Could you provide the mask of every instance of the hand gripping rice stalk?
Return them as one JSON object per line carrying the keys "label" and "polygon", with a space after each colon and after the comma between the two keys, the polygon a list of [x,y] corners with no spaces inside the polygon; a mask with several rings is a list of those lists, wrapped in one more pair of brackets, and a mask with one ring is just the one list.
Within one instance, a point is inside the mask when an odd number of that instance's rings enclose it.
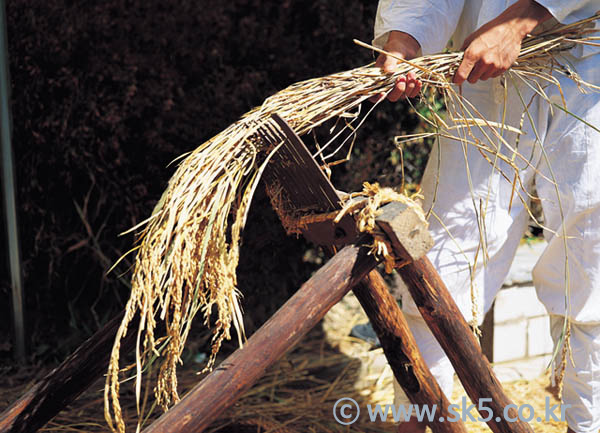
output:
{"label": "hand gripping rice stalk", "polygon": [[[230,339],[232,324],[241,343],[244,337],[242,314],[239,303],[240,293],[236,286],[236,270],[239,254],[239,242],[252,198],[270,150],[256,132],[276,112],[285,119],[297,133],[304,134],[332,118],[348,117],[350,112],[370,97],[391,91],[398,76],[413,71],[426,87],[442,92],[451,119],[457,124],[463,123],[467,129],[485,126],[496,133],[493,138],[497,141],[501,127],[476,116],[476,107],[470,107],[449,83],[464,54],[457,52],[422,57],[401,63],[395,74],[383,75],[379,68],[370,65],[294,84],[270,97],[261,105],[184,157],[150,217],[131,230],[139,230],[131,294],[126,306],[126,313],[116,337],[107,374],[105,392],[105,417],[112,431],[125,432],[125,425],[119,401],[120,343],[126,332],[137,332],[135,372],[139,416],[142,372],[159,356],[160,363],[155,391],[157,401],[164,409],[178,401],[176,371],[194,317],[199,312],[205,325],[212,329],[212,349],[207,368],[212,368],[217,353],[224,339]],[[508,71],[530,81],[556,83],[552,74],[567,74],[582,86],[596,90],[595,86],[580,81],[574,72],[560,65],[560,52],[579,44],[598,44],[592,24],[597,15],[572,25],[562,26],[525,40],[517,63]],[[480,151],[491,159],[502,157],[493,145],[477,142]],[[439,133],[449,135],[453,131],[437,115],[434,121],[441,128]],[[157,320],[165,321],[166,333],[159,335],[155,334]],[[137,314],[140,319],[138,330],[128,330],[128,326]]]}

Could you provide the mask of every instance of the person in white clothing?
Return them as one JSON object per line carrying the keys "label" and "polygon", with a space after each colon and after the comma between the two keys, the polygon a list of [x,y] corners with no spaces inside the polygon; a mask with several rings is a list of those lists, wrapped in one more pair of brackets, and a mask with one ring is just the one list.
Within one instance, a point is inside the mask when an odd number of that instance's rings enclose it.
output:
{"label": "person in white clothing", "polygon": [[[570,341],[574,363],[567,362],[564,380],[563,402],[571,406],[565,411],[569,432],[598,432],[600,422],[600,133],[585,124],[600,125],[600,95],[596,93],[582,94],[570,78],[557,75],[568,109],[584,122],[555,108],[534,93],[531,87],[504,74],[517,57],[525,35],[558,23],[568,24],[590,16],[600,9],[600,0],[380,0],[375,25],[375,45],[406,59],[442,51],[450,39],[454,48],[465,50],[464,58],[454,77],[454,83],[462,86],[462,94],[488,120],[522,129],[518,149],[524,160],[517,158],[522,186],[527,190],[535,183],[543,208],[547,246],[534,269],[533,278],[538,297],[550,313],[553,340],[558,344],[565,316],[572,322]],[[514,196],[513,185],[498,172],[510,173],[510,167],[501,162],[495,171],[474,147],[465,147],[457,140],[442,139],[439,147],[433,150],[421,184],[425,198],[424,209],[432,208],[443,224],[430,217],[430,229],[436,244],[428,254],[468,322],[473,318],[471,288],[476,290],[480,313],[487,312],[504,280],[528,222],[527,208]],[[401,287],[403,308],[425,360],[447,395],[451,396],[453,369],[448,359],[425,324],[406,290]],[[588,83],[600,85],[600,57],[596,46],[577,46],[561,57]],[[411,74],[400,78],[388,97],[391,101],[418,95],[421,85]],[[399,425],[399,432],[424,432],[425,425],[413,419]],[[376,63],[387,72],[393,72],[399,61],[381,54]],[[547,86],[546,92],[551,101],[561,106],[563,102],[558,86]],[[407,404],[408,400],[396,383],[396,404]],[[481,251],[481,238],[485,239],[488,257],[484,267]],[[509,143],[517,141],[515,132],[506,132],[505,137]],[[569,306],[565,307],[565,286],[570,286]],[[525,116],[524,104],[528,105],[529,116]],[[474,203],[486,209],[475,209]]]}

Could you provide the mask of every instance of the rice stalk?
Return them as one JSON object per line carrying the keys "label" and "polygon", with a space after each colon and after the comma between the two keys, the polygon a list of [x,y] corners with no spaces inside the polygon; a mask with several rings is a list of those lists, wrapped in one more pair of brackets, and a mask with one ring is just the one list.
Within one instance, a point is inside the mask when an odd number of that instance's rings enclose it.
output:
{"label": "rice stalk", "polygon": [[[142,376],[145,366],[158,356],[162,357],[155,392],[159,404],[165,410],[179,399],[175,372],[194,316],[200,312],[204,324],[212,329],[212,350],[206,369],[212,368],[222,342],[231,337],[233,325],[241,345],[245,337],[235,272],[239,256],[239,243],[252,198],[267,156],[272,149],[257,132],[276,113],[283,117],[298,134],[305,134],[332,118],[343,118],[350,133],[344,143],[356,134],[354,110],[371,97],[391,91],[398,76],[413,72],[426,88],[437,89],[444,97],[462,127],[454,131],[438,115],[434,121],[440,133],[476,148],[494,166],[501,160],[517,173],[519,169],[514,160],[498,152],[501,145],[513,152],[513,156],[527,162],[502,136],[505,127],[485,120],[451,85],[451,79],[464,54],[456,52],[422,57],[408,61],[401,59],[396,73],[387,75],[372,64],[347,71],[296,83],[266,99],[262,105],[250,111],[239,120],[185,156],[182,160],[150,217],[131,230],[139,230],[130,296],[123,321],[117,333],[107,374],[105,392],[105,417],[112,431],[124,433],[125,427],[119,401],[120,343],[134,317],[140,317],[136,355],[136,391],[139,400]],[[583,81],[566,65],[561,65],[556,59],[561,52],[596,40],[589,25],[600,16],[596,15],[578,23],[557,28],[524,40],[520,56],[510,71],[528,82],[539,80],[552,84],[552,73],[564,74],[579,83],[582,90],[598,88]],[[472,139],[472,129],[479,129],[486,137],[487,143]],[[166,328],[165,335],[155,335],[157,320],[164,321]],[[502,176],[516,186],[520,178],[503,172]],[[325,156],[326,145],[319,150],[320,156],[330,158],[343,146]],[[517,192],[520,201],[527,201]]]}

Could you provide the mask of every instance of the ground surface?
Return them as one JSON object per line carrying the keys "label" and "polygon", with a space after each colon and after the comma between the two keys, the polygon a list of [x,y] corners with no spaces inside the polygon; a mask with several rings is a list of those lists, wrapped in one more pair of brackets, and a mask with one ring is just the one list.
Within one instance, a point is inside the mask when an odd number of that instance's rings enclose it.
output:
{"label": "ground surface", "polygon": [[[353,325],[367,320],[356,299],[350,294],[329,312],[322,325],[310,333],[300,346],[272,368],[246,395],[235,407],[225,413],[213,426],[211,432],[348,432],[394,432],[392,422],[372,422],[365,416],[367,404],[393,404],[393,396],[391,372],[385,364],[381,349],[371,350],[368,344],[349,336],[349,332]],[[102,384],[100,380],[70,407],[57,416],[43,431],[96,432],[108,431],[103,420]],[[549,378],[545,376],[531,381],[519,381],[505,384],[506,393],[517,404],[531,404],[538,415],[543,413],[545,398],[549,397],[553,405],[557,402],[548,388]],[[30,369],[0,376],[0,411],[29,387],[36,375]],[[348,428],[338,424],[333,417],[332,410],[336,400],[348,396],[357,401],[363,412],[357,423]],[[191,362],[180,369],[180,383],[182,394],[200,379],[195,373],[202,365]],[[123,402],[130,432],[134,431],[135,405],[132,389],[124,384]],[[533,422],[533,431],[546,433],[566,431],[565,425],[557,422],[541,423]],[[481,423],[467,422],[468,432],[488,432],[487,427]],[[459,403],[465,394],[457,380],[452,400]],[[38,378],[42,372],[36,369]]]}
{"label": "ground surface", "polygon": [[[387,404],[393,403],[393,392],[387,384],[391,382],[391,371],[385,364],[385,360],[381,349],[369,351],[365,356],[368,345],[349,337],[345,337],[354,324],[365,322],[367,319],[354,296],[350,294],[329,312],[324,321],[324,327],[329,341],[342,352],[362,359],[362,368],[359,380],[356,384],[358,390],[366,395],[367,399],[376,403]],[[534,409],[535,414],[543,416],[547,396],[551,405],[559,403],[550,386],[550,378],[548,373],[532,380],[521,380],[503,383],[504,389],[511,400],[518,405],[530,404]],[[530,424],[535,432],[550,433],[566,432],[566,423],[552,421],[539,423],[534,421]],[[463,397],[467,397],[467,403],[471,404],[459,380],[455,376],[455,384],[451,402],[460,405]],[[468,421],[466,425],[468,432],[491,432],[485,423]],[[353,429],[350,431],[370,431],[361,425],[361,429]],[[372,383],[379,383],[379,386],[371,387]],[[477,418],[476,410],[470,412]],[[529,415],[525,409],[524,416]],[[386,431],[394,431],[388,427]],[[558,410],[554,412],[558,415]]]}

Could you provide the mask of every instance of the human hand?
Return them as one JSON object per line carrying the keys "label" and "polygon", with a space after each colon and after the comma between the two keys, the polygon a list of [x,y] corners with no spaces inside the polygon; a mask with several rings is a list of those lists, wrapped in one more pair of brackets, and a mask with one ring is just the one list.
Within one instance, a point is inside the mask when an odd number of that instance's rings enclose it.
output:
{"label": "human hand", "polygon": [[464,57],[454,76],[454,83],[461,84],[466,80],[470,83],[500,76],[514,64],[520,52],[522,40],[540,23],[552,16],[544,7],[532,0],[519,0],[497,17],[485,24],[465,39],[463,46]]}
{"label": "human hand", "polygon": [[[384,47],[384,50],[394,55],[403,59],[409,60],[417,56],[420,46],[418,42],[413,37],[406,33],[398,31],[392,31],[389,35],[388,40]],[[403,75],[398,78],[393,89],[387,96],[388,100],[394,102],[405,96],[411,98],[417,96],[421,90],[422,84],[416,77],[415,72],[409,72],[406,76]],[[384,54],[380,54],[377,59],[375,65],[381,68],[385,74],[391,74],[395,72],[400,61],[393,57]],[[384,93],[371,99],[375,102],[386,96]]]}

